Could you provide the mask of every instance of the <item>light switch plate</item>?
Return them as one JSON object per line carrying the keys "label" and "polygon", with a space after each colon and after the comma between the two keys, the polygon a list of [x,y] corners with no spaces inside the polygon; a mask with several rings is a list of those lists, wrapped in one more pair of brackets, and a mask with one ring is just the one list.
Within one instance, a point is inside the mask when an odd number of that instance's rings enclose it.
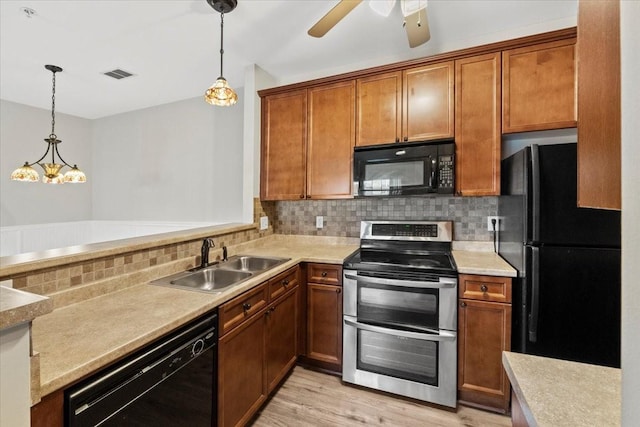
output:
{"label": "light switch plate", "polygon": [[323,216],[316,216],[316,228],[318,229],[322,229],[324,225]]}
{"label": "light switch plate", "polygon": [[267,230],[268,228],[268,218],[267,216],[263,216],[261,217],[260,218],[260,230]]}

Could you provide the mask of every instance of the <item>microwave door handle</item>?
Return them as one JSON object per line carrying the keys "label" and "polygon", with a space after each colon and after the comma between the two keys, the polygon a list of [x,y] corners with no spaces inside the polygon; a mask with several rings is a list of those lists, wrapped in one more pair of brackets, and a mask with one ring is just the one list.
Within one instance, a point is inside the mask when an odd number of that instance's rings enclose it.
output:
{"label": "microwave door handle", "polygon": [[392,286],[398,286],[414,288],[423,288],[427,287],[434,288],[454,288],[457,284],[457,279],[454,278],[440,277],[438,282],[431,282],[415,281],[392,279],[388,279],[371,277],[357,276],[349,274],[344,275],[345,279],[355,280],[364,283],[385,285]]}
{"label": "microwave door handle", "polygon": [[431,158],[430,164],[431,163],[430,171],[429,186],[430,188],[435,189],[437,185],[436,184],[436,160],[435,158]]}
{"label": "microwave door handle", "polygon": [[456,336],[455,332],[441,330],[436,334],[430,334],[413,332],[376,326],[358,322],[345,318],[344,321],[345,324],[359,329],[388,335],[393,335],[401,337],[429,341],[448,341],[455,340]]}

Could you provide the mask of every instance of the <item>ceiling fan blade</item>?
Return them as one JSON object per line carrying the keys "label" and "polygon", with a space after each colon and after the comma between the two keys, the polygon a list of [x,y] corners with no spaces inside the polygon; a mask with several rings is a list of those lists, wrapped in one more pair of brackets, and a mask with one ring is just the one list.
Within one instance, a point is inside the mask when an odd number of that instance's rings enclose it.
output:
{"label": "ceiling fan blade", "polygon": [[362,0],[342,0],[325,15],[312,27],[308,31],[308,35],[315,37],[322,37],[352,10],[362,2]]}
{"label": "ceiling fan blade", "polygon": [[413,48],[425,43],[430,40],[430,34],[428,21],[426,12],[426,8],[423,8],[405,17],[405,27],[407,34],[409,45],[412,49]]}

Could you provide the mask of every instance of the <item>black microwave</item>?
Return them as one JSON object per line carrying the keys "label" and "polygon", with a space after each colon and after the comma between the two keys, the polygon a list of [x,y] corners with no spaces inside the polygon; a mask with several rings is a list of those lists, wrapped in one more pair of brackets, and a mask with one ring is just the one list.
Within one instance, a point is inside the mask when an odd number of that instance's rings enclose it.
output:
{"label": "black microwave", "polygon": [[354,151],[353,196],[402,196],[432,194],[453,194],[455,190],[455,145],[453,140],[439,140],[430,142],[393,144],[369,147],[356,147]]}

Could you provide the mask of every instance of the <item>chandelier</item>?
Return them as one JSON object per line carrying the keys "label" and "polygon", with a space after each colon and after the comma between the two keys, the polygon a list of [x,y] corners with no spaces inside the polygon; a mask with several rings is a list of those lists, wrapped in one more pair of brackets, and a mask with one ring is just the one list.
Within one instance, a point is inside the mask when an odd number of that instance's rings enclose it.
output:
{"label": "chandelier", "polygon": [[212,86],[207,89],[204,97],[206,102],[212,105],[223,106],[230,106],[235,104],[238,98],[236,92],[229,86],[227,81],[223,76],[223,56],[224,52],[223,47],[223,36],[224,14],[233,11],[237,5],[237,0],[206,0],[209,5],[215,10],[220,13],[221,19],[221,36],[220,59],[220,75]]}
{"label": "chandelier", "polygon": [[[52,184],[75,183],[82,183],[86,182],[86,175],[75,164],[72,166],[63,159],[59,153],[58,146],[62,141],[58,139],[55,133],[55,89],[56,73],[62,71],[62,68],[54,65],[45,65],[46,69],[52,72],[52,85],[51,132],[48,138],[43,139],[47,144],[47,150],[41,158],[34,162],[30,163],[26,161],[23,166],[13,171],[11,175],[11,180],[27,182],[35,182],[39,181],[39,177],[38,173],[32,166],[36,164],[40,165],[45,172],[41,182]],[[51,152],[51,158],[50,163],[45,162],[41,163],[46,157]],[[61,173],[61,170],[65,166],[71,169],[64,174]]]}

